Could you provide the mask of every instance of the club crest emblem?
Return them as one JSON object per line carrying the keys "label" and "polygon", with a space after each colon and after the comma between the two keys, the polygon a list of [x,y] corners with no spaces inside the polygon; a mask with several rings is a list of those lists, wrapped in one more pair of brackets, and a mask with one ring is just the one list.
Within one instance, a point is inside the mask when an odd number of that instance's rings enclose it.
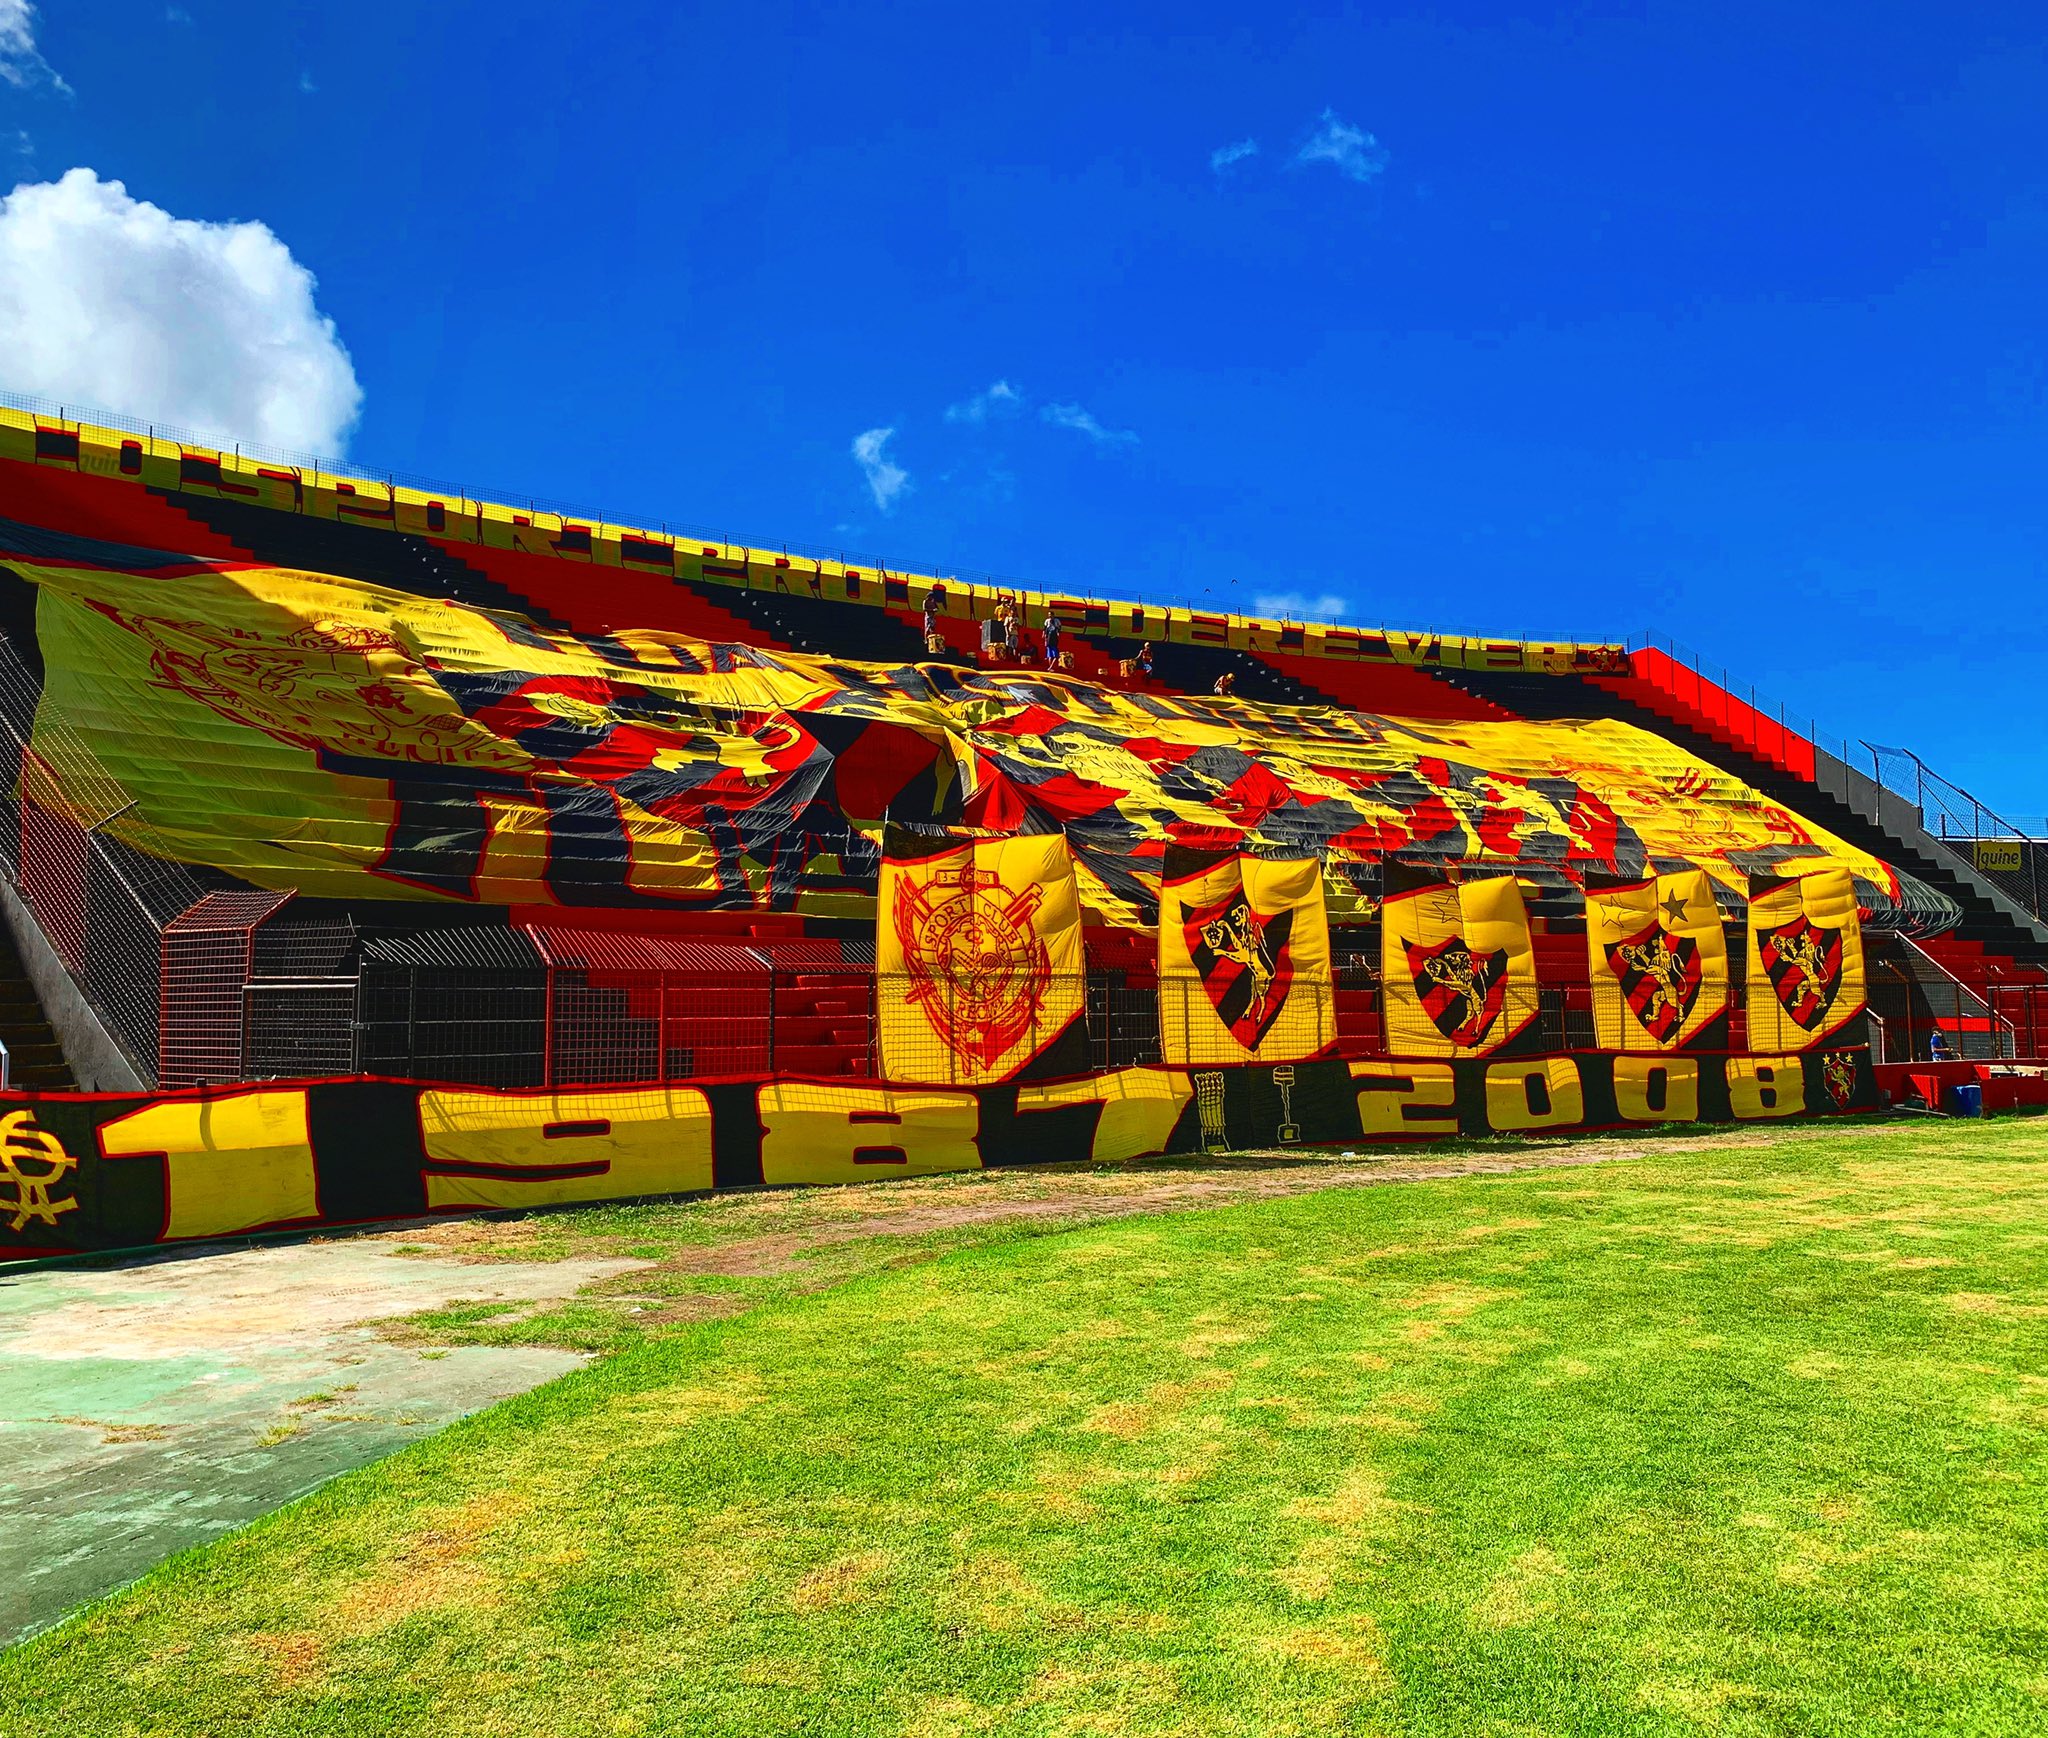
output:
{"label": "club crest emblem", "polygon": [[55,1191],[67,1185],[67,1177],[78,1168],[79,1160],[68,1153],[55,1135],[39,1127],[31,1110],[18,1110],[0,1116],[0,1188],[12,1192],[0,1195],[0,1214],[11,1214],[7,1229],[22,1232],[32,1220],[55,1229],[60,1214],[77,1210],[81,1204],[76,1198],[59,1198]]}
{"label": "club crest emblem", "polygon": [[1462,936],[1453,936],[1428,948],[1404,941],[1417,998],[1443,1038],[1464,1048],[1480,1045],[1499,1017],[1504,1003],[1509,954],[1504,948],[1483,956],[1475,956]]}
{"label": "club crest emblem", "polygon": [[1837,1108],[1844,1109],[1849,1107],[1855,1095],[1857,1080],[1856,1060],[1852,1052],[1830,1052],[1823,1059],[1823,1078],[1826,1089]]}
{"label": "club crest emblem", "polygon": [[1816,1032],[1824,1023],[1839,991],[1843,964],[1842,932],[1819,928],[1803,915],[1760,936],[1757,954],[1776,997],[1788,1016],[1804,1031]]}
{"label": "club crest emblem", "polygon": [[1240,888],[1220,900],[1187,910],[1183,919],[1183,935],[1198,977],[1217,1014],[1234,1039],[1247,1050],[1255,1050],[1282,1011],[1291,984],[1293,967],[1289,945],[1295,913],[1291,907],[1263,920],[1253,911]]}
{"label": "club crest emblem", "polygon": [[899,883],[893,914],[909,980],[905,999],[920,1007],[944,1045],[983,1070],[992,1067],[1029,1033],[1037,1019],[1050,976],[1049,951],[1031,923],[1043,895],[1040,886],[1006,889],[999,874],[969,866]]}
{"label": "club crest emblem", "polygon": [[1620,984],[1627,1007],[1648,1035],[1661,1045],[1674,1042],[1698,1002],[1704,978],[1698,943],[1689,937],[1676,936],[1654,924],[1635,935],[1605,946],[1607,965]]}

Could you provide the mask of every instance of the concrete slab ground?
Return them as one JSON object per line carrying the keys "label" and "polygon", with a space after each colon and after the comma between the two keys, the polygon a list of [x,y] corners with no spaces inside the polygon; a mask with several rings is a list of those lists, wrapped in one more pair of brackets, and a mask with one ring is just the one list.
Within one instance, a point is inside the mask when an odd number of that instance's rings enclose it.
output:
{"label": "concrete slab ground", "polygon": [[459,1417],[578,1366],[583,1356],[554,1348],[416,1348],[390,1343],[371,1323],[469,1300],[553,1300],[640,1262],[591,1258],[526,1264],[398,1255],[392,1241],[355,1238],[248,1248],[185,1250],[95,1267],[0,1272],[0,1647],[136,1577],[173,1552],[203,1543]]}

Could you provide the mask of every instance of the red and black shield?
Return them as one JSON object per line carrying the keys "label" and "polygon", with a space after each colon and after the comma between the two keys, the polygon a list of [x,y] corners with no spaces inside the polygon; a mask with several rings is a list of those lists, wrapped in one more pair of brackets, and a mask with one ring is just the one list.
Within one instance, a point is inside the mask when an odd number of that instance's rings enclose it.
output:
{"label": "red and black shield", "polygon": [[1499,1017],[1504,1003],[1509,954],[1504,948],[1483,956],[1474,956],[1462,936],[1453,936],[1428,948],[1404,941],[1417,997],[1438,1031],[1449,1041],[1465,1048],[1480,1045]]}
{"label": "red and black shield", "polygon": [[1292,907],[1262,920],[1251,908],[1240,888],[1207,905],[1187,908],[1183,917],[1183,935],[1197,974],[1222,1023],[1241,1046],[1254,1051],[1280,1014],[1291,984],[1292,960],[1289,945],[1295,912]]}
{"label": "red and black shield", "polygon": [[1628,1008],[1646,1032],[1660,1045],[1673,1042],[1696,1006],[1704,978],[1698,944],[1690,937],[1676,936],[1654,924],[1634,935],[1606,946],[1607,965],[1619,981]]}
{"label": "red and black shield", "polygon": [[1831,1052],[1823,1059],[1823,1080],[1829,1095],[1839,1109],[1848,1109],[1855,1095],[1857,1082],[1856,1060],[1852,1052]]}
{"label": "red and black shield", "polygon": [[1839,991],[1843,962],[1842,931],[1819,928],[1803,915],[1760,936],[1757,953],[1775,995],[1788,1016],[1804,1031],[1817,1031],[1824,1023]]}

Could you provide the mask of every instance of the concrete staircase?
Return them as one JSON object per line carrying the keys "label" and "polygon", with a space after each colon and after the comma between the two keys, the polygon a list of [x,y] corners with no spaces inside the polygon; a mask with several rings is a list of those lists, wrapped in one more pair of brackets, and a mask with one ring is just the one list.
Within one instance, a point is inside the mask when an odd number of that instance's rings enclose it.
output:
{"label": "concrete staircase", "polygon": [[1810,781],[1753,756],[1725,740],[1614,693],[1570,679],[1499,673],[1459,672],[1445,679],[1533,719],[1615,717],[1662,736],[1744,781],[1773,800],[1913,876],[1955,903],[1961,914],[1956,933],[2015,960],[2048,961],[2048,927],[1982,877],[1951,848],[1923,829],[1915,807],[1822,749],[1814,749],[1815,777]]}
{"label": "concrete staircase", "polygon": [[256,561],[314,572],[343,575],[420,596],[441,598],[491,612],[516,614],[552,630],[568,630],[569,624],[431,540],[393,531],[308,517],[195,493],[163,492],[166,500],[195,522],[233,541]]}
{"label": "concrete staircase", "polygon": [[76,1080],[25,971],[12,938],[0,926],[0,1043],[4,1043],[9,1056],[9,1088],[34,1091],[75,1091]]}

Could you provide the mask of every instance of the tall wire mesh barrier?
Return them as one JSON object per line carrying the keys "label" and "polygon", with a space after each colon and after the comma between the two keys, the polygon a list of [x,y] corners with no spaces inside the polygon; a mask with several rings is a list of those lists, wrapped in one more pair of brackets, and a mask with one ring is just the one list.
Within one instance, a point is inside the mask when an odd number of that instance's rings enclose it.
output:
{"label": "tall wire mesh barrier", "polygon": [[1995,888],[2037,918],[2048,919],[2048,840],[2001,816],[1964,789],[1934,771],[1910,750],[1863,743],[1856,764],[1867,764],[1876,783],[1913,803],[1923,830],[1937,838]]}
{"label": "tall wire mesh barrier", "polygon": [[[134,801],[55,709],[42,704],[38,683],[11,644],[0,635],[0,776],[6,780],[0,841],[5,873],[61,962],[141,1079],[155,1081],[159,1056],[162,942],[166,930],[207,895],[207,887],[133,811]],[[109,832],[116,825],[143,850]]]}

